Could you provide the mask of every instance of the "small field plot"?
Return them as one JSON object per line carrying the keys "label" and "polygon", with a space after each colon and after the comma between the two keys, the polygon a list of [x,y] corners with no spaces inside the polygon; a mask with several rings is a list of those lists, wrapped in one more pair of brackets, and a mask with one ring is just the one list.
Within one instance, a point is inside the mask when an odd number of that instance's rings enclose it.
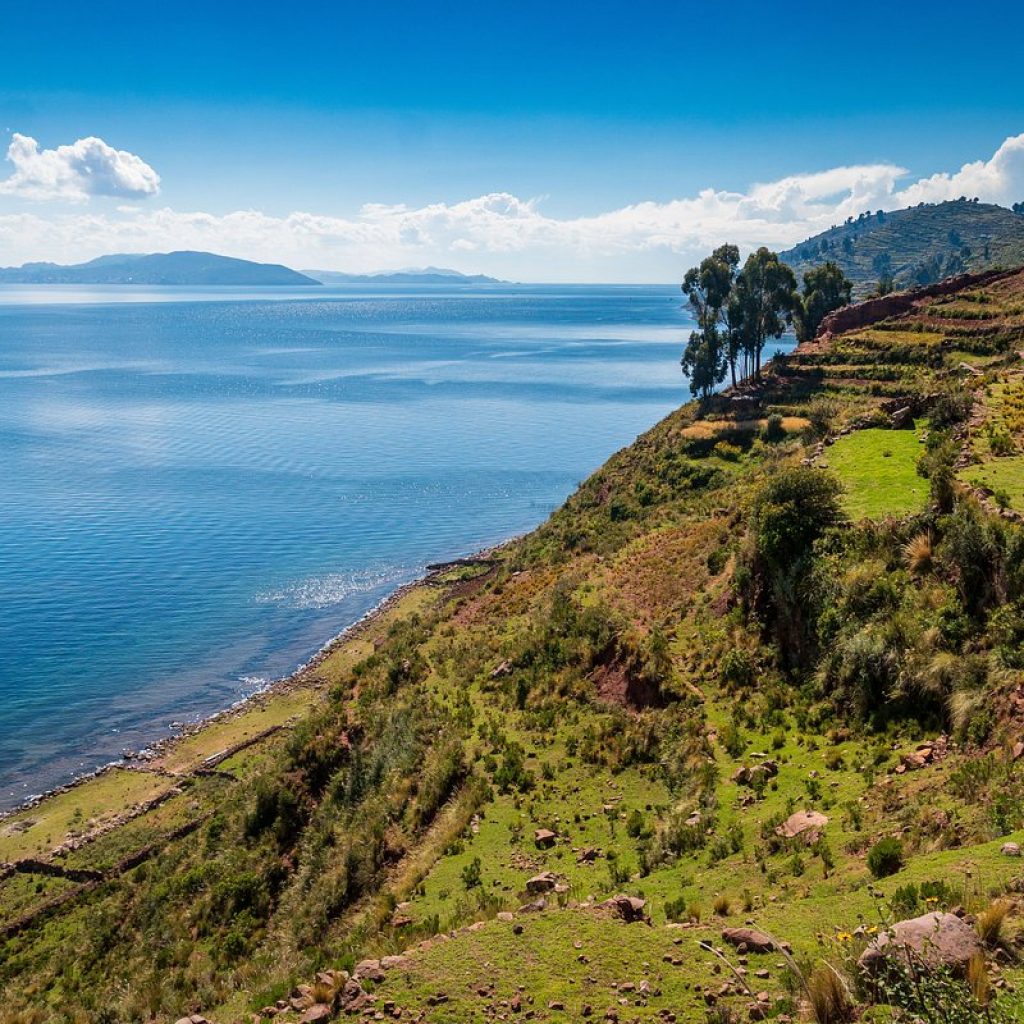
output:
{"label": "small field plot", "polygon": [[905,516],[923,510],[928,494],[928,482],[916,472],[916,462],[923,449],[917,430],[864,429],[841,438],[827,452],[827,464],[841,480],[845,490],[843,501],[846,512],[855,519]]}

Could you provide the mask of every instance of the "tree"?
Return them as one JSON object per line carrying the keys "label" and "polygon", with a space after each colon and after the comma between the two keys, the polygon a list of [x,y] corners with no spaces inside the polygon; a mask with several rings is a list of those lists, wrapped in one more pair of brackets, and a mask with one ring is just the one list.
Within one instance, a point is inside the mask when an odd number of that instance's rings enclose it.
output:
{"label": "tree", "polygon": [[[683,371],[688,374],[692,393],[704,400],[710,396],[716,385],[724,380],[727,358],[723,345],[724,329],[727,325],[725,310],[732,289],[739,260],[738,246],[727,244],[719,247],[698,266],[686,271],[681,287],[700,328],[691,334],[681,360]],[[733,372],[733,383],[735,383],[735,364],[730,362]]]}
{"label": "tree", "polygon": [[824,318],[832,311],[850,303],[853,286],[838,265],[828,260],[824,265],[806,273],[804,277],[804,293],[797,312],[797,333],[799,341],[805,341],[814,338]]}
{"label": "tree", "polygon": [[715,387],[724,380],[726,371],[726,362],[720,340],[715,334],[710,338],[702,331],[693,331],[690,336],[681,359],[682,372],[689,378],[691,393],[705,402],[713,394]]}
{"label": "tree", "polygon": [[778,254],[762,247],[748,257],[735,283],[727,312],[729,331],[729,350],[743,355],[744,375],[752,374],[759,379],[762,353],[768,339],[781,337],[792,317],[799,300],[796,289],[796,280],[792,270],[780,260]]}

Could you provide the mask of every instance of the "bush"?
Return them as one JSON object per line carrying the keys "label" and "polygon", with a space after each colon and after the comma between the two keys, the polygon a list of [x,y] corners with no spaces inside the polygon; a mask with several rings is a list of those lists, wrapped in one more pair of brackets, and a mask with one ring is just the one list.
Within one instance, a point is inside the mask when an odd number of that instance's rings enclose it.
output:
{"label": "bush", "polygon": [[482,885],[481,872],[481,861],[479,857],[475,857],[470,863],[464,866],[461,873],[461,877],[464,887],[469,890]]}
{"label": "bush", "polygon": [[771,414],[767,419],[766,425],[763,432],[763,439],[769,443],[777,443],[783,440],[786,435],[782,417],[777,414]]}
{"label": "bush", "polygon": [[903,867],[903,849],[900,841],[892,837],[886,837],[875,844],[868,853],[867,862],[871,874],[876,878],[882,878],[890,876],[898,872]]}

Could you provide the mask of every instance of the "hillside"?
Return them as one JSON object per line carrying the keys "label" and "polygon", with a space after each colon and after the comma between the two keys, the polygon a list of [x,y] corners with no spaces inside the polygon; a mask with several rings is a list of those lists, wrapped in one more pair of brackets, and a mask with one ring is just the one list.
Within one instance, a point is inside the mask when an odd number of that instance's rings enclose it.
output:
{"label": "hillside", "polygon": [[[536,532],[476,558],[437,568],[282,688],[186,737],[0,820],[0,1022],[192,1022],[511,1021],[694,1024],[803,1019],[1005,1024],[1024,1015],[1024,873],[1024,528],[1024,272],[979,277],[833,314],[819,338],[769,365],[763,381],[678,410],[609,460]],[[888,955],[917,940],[921,959]]]}
{"label": "hillside", "polygon": [[497,284],[502,283],[497,279],[482,274],[468,275],[448,269],[428,267],[428,268],[366,274],[355,274],[336,271],[308,270],[303,272],[326,285],[340,284],[463,285]]}
{"label": "hillside", "polygon": [[855,285],[855,294],[862,295],[874,289],[885,272],[892,275],[896,288],[918,287],[962,272],[976,272],[998,266],[1010,268],[1024,264],[1024,216],[999,206],[971,201],[959,200],[887,212],[870,213],[815,236],[779,255],[800,275],[827,260],[836,261]]}
{"label": "hillside", "polygon": [[17,268],[0,268],[0,283],[35,284],[116,284],[214,286],[296,286],[319,285],[318,281],[278,264],[265,264],[203,252],[179,251],[159,254],[122,254],[103,256],[82,264],[63,266],[51,263],[30,263]]}

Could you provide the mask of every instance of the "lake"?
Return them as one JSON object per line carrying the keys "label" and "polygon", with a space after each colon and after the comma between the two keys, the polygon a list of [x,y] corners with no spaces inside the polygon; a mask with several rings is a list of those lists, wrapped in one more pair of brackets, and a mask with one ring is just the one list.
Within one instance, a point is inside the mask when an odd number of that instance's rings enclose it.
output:
{"label": "lake", "polygon": [[535,527],[605,459],[689,396],[677,361],[689,324],[676,286],[622,286],[235,290],[113,287],[87,288],[4,286],[0,292],[0,807],[9,806],[221,708],[286,674],[428,563],[463,555]]}

